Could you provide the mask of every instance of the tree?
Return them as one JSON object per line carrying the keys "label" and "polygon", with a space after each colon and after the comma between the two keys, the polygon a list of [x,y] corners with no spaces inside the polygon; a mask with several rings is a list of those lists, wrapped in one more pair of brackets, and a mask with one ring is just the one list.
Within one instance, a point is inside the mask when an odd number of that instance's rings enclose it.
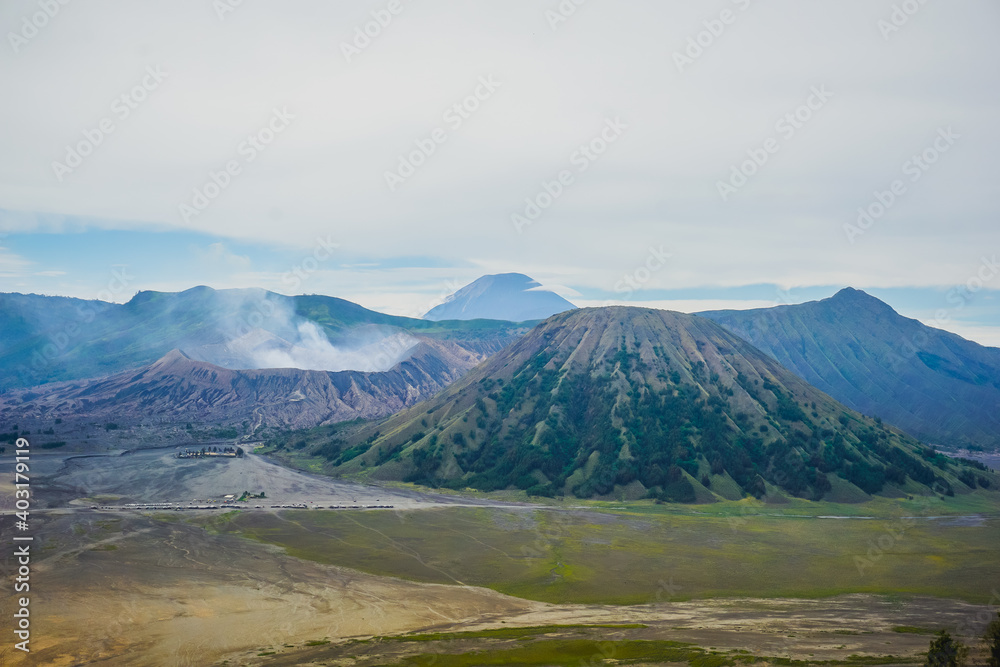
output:
{"label": "tree", "polygon": [[1000,667],[1000,612],[998,612],[997,617],[988,624],[983,637],[987,651],[987,663],[988,667]]}
{"label": "tree", "polygon": [[949,633],[942,629],[931,643],[928,651],[926,667],[960,667],[964,664],[968,649],[958,641],[952,639]]}

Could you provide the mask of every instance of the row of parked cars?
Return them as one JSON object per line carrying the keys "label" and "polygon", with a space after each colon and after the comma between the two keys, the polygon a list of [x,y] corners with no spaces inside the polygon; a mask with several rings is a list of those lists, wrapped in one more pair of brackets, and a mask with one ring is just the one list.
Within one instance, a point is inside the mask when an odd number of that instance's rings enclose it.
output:
{"label": "row of parked cars", "polygon": [[[228,509],[237,505],[230,503],[219,505],[212,504],[204,505],[190,504],[186,505],[174,504],[129,504],[113,506],[90,506],[95,510],[134,510],[138,511],[155,510],[171,510],[175,511],[188,510]],[[312,509],[394,509],[394,505],[358,505],[330,505],[325,507],[320,505],[313,505]],[[303,502],[294,504],[270,505],[270,509],[307,509],[311,507]],[[264,505],[255,505],[254,509],[264,509]]]}

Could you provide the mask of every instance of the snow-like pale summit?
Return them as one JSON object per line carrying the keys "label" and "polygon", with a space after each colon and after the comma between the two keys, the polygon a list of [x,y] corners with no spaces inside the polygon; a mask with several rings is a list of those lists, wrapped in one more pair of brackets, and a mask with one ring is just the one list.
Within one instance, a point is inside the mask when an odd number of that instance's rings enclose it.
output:
{"label": "snow-like pale summit", "polygon": [[557,294],[542,288],[541,284],[526,275],[517,273],[507,273],[483,276],[449,296],[444,303],[437,306],[424,315],[424,319],[436,321],[447,320],[493,319],[517,322],[544,319],[558,313],[577,308],[576,306]]}

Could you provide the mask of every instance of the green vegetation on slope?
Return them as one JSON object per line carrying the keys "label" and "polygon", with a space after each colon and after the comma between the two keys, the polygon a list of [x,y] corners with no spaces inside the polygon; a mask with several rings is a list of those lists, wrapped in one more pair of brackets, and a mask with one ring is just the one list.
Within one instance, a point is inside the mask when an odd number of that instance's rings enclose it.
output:
{"label": "green vegetation on slope", "polygon": [[[932,490],[948,496],[998,484],[998,478],[978,463],[952,460],[876,420],[851,412],[708,319],[640,308],[581,309],[555,316],[436,397],[348,437],[321,437],[305,442],[308,452],[323,459],[333,474],[352,474],[454,489],[471,488],[487,492],[515,487],[537,496],[611,497],[623,495],[679,502],[766,495],[774,489],[799,498],[865,499],[869,493],[900,496]],[[272,443],[279,447],[303,440],[293,433]]]}

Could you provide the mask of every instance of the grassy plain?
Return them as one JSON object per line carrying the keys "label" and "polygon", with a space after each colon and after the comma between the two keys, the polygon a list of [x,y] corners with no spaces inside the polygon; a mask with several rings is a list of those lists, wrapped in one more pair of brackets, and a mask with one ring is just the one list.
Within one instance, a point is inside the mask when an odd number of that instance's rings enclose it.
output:
{"label": "grassy plain", "polygon": [[355,639],[314,649],[305,646],[276,647],[267,652],[268,660],[249,663],[277,667],[335,665],[414,667],[468,667],[489,665],[540,666],[568,666],[614,664],[653,665],[689,665],[693,667],[732,667],[753,665],[847,667],[921,664],[925,661],[926,638],[895,634],[875,620],[886,608],[874,599],[867,614],[859,611],[867,596],[860,596],[840,609],[839,623],[815,626],[831,609],[813,609],[813,615],[800,604],[779,612],[777,608],[756,608],[752,600],[734,601],[727,612],[717,608],[715,617],[687,618],[699,628],[671,627],[679,621],[645,611],[649,623],[613,624],[575,624],[509,627],[471,631],[408,634]]}
{"label": "grassy plain", "polygon": [[752,656],[741,653],[708,651],[682,642],[647,640],[601,641],[592,639],[539,640],[509,648],[473,651],[462,653],[430,653],[411,656],[396,664],[409,667],[474,667],[492,665],[515,667],[543,666],[548,667],[569,667],[584,664],[606,664],[605,660],[635,664],[687,664],[693,667],[732,667],[736,665],[750,665],[759,663],[792,667],[811,665],[884,665],[919,664],[921,657],[880,656],[841,661],[816,661],[798,660],[769,656]]}
{"label": "grassy plain", "polygon": [[233,534],[284,547],[291,556],[414,581],[482,586],[517,597],[544,602],[623,605],[720,597],[823,597],[851,593],[926,595],[984,603],[1000,585],[996,572],[999,520],[994,493],[946,499],[879,500],[861,505],[793,502],[778,506],[745,501],[691,507],[637,503],[595,503],[563,508],[442,508],[404,512],[382,511],[354,512],[310,510],[269,513],[236,513],[199,522],[214,532]]}

